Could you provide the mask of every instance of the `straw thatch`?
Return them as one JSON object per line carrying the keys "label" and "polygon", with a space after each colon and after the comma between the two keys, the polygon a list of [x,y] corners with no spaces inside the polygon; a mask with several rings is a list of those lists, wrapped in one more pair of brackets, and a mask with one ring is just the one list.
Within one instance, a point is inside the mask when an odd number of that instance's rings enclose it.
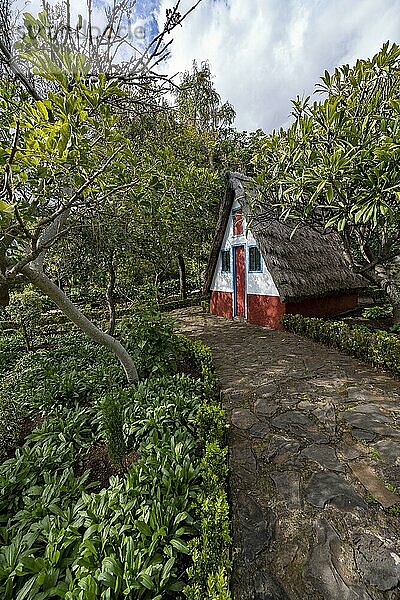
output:
{"label": "straw thatch", "polygon": [[282,302],[294,302],[308,297],[323,296],[358,290],[366,285],[365,280],[353,271],[350,262],[346,256],[339,236],[335,233],[322,233],[308,226],[299,226],[293,234],[293,226],[279,221],[272,210],[262,211],[254,209],[254,201],[260,193],[253,179],[237,173],[228,173],[226,193],[222,204],[206,277],[205,288],[210,289],[214,272],[218,259],[224,235],[234,199],[240,203],[249,228],[254,237],[269,271],[278,290]]}

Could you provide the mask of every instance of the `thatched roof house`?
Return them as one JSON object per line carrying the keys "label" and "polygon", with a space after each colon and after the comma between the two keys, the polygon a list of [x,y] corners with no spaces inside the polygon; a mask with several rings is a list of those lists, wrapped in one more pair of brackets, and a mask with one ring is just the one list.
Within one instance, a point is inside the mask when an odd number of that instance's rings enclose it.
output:
{"label": "thatched roof house", "polygon": [[364,280],[353,272],[339,237],[336,233],[324,233],[307,226],[299,226],[293,234],[293,226],[279,221],[273,211],[261,211],[254,208],[259,191],[253,179],[237,173],[228,173],[226,193],[221,209],[206,276],[205,288],[211,292],[211,312],[231,318],[238,315],[250,322],[277,327],[283,314],[297,312],[310,315],[328,315],[344,312],[357,306],[358,292],[365,284]]}

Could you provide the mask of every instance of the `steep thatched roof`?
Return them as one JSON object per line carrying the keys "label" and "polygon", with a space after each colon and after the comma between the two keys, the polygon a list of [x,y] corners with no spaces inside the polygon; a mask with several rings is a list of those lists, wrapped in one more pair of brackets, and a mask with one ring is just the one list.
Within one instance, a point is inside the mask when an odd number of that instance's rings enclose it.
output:
{"label": "steep thatched roof", "polygon": [[321,296],[360,289],[366,285],[365,280],[353,272],[349,261],[345,254],[340,238],[337,233],[322,233],[308,226],[299,226],[291,238],[293,227],[286,223],[280,222],[272,210],[267,211],[251,210],[252,200],[259,192],[254,180],[237,173],[228,173],[226,193],[222,204],[206,277],[205,287],[209,291],[234,199],[240,203],[249,228],[254,237],[283,302],[289,302],[313,296]]}

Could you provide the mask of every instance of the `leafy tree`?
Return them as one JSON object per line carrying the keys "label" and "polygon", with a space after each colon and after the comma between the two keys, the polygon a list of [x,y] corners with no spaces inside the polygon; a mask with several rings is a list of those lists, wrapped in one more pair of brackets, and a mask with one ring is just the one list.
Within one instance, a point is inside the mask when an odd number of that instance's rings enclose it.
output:
{"label": "leafy tree", "polygon": [[177,106],[181,115],[186,121],[195,126],[204,132],[216,133],[226,131],[233,123],[236,115],[233,106],[228,102],[222,103],[221,98],[216,90],[212,80],[212,76],[210,66],[207,61],[203,61],[200,66],[193,60],[192,70],[184,72],[181,78],[179,86],[175,93]]}
{"label": "leafy tree", "polygon": [[[140,160],[124,134],[120,121],[125,115],[116,109],[126,99],[132,102],[132,93],[121,85],[120,75],[113,76],[112,70],[105,73],[92,71],[90,33],[89,29],[89,55],[64,43],[72,40],[67,13],[67,38],[62,38],[62,30],[54,31],[48,12],[44,11],[37,19],[25,14],[25,36],[17,46],[18,56],[12,56],[5,43],[0,46],[3,61],[21,85],[2,82],[0,92],[0,165],[3,175],[0,210],[0,285],[6,289],[23,277],[52,299],[69,318],[95,341],[111,348],[119,358],[130,384],[137,380],[137,372],[131,357],[119,341],[101,331],[82,314],[46,274],[44,268],[47,252],[61,239],[71,234],[69,222],[75,215],[90,215],[92,207],[102,206],[110,197],[125,199],[125,195],[139,183],[134,174]],[[147,92],[149,79],[153,77],[150,67],[153,61],[164,55],[163,36],[184,19],[178,11],[179,2],[168,16],[164,31],[156,39],[153,46],[144,50],[138,63],[133,62],[125,74],[132,86],[139,79]],[[140,90],[136,93],[143,99],[142,106],[148,106],[147,96]],[[126,3],[115,3],[116,10],[122,10]],[[13,129],[12,139],[9,130],[10,123]]]}
{"label": "leafy tree", "polygon": [[145,171],[152,176],[142,188],[142,200],[136,198],[132,211],[132,234],[158,272],[166,271],[173,262],[179,265],[181,283],[181,296],[185,297],[186,289],[185,275],[187,259],[197,257],[200,263],[204,254],[207,254],[221,192],[221,179],[219,174],[209,163],[206,135],[195,126],[180,120],[180,114],[172,111],[158,113],[138,128],[137,123],[133,123],[130,137],[140,143],[142,151],[142,159],[146,164]]}
{"label": "leafy tree", "polygon": [[3,211],[3,224],[1,238],[3,263],[2,280],[8,287],[22,275],[53,300],[66,315],[96,341],[111,346],[119,356],[130,380],[135,380],[135,370],[129,356],[117,340],[105,336],[78,311],[46,274],[43,268],[47,250],[61,238],[69,234],[68,220],[72,214],[89,212],[91,204],[102,204],[110,194],[120,194],[133,183],[125,177],[134,162],[131,150],[118,131],[118,119],[112,114],[108,105],[101,100],[109,94],[120,93],[115,85],[102,80],[95,85],[80,81],[69,91],[66,86],[62,93],[51,93],[45,101],[20,103],[18,113],[11,121],[16,129],[12,148],[3,146],[2,165],[5,175],[4,187],[8,197],[7,212]]}
{"label": "leafy tree", "polygon": [[127,204],[117,194],[117,198],[109,198],[101,206],[91,209],[90,214],[76,215],[71,216],[69,221],[73,234],[63,239],[56,245],[51,254],[51,263],[60,285],[70,289],[76,285],[83,290],[90,286],[102,294],[107,305],[109,316],[108,334],[114,335],[116,320],[116,288],[120,267],[127,261],[123,260],[135,251],[134,242],[131,233],[131,213]]}
{"label": "leafy tree", "polygon": [[330,75],[327,71],[317,89],[327,95],[324,101],[311,103],[310,98],[294,101],[294,122],[288,130],[281,130],[267,137],[255,160],[260,182],[265,192],[264,202],[280,207],[282,216],[338,230],[355,268],[372,282],[378,284],[385,290],[394,306],[394,317],[397,322],[400,318],[400,257],[399,224],[400,172],[399,168],[400,144],[400,103],[398,97],[400,78],[400,47],[386,43],[380,52],[371,59],[357,61],[353,68],[346,64]]}

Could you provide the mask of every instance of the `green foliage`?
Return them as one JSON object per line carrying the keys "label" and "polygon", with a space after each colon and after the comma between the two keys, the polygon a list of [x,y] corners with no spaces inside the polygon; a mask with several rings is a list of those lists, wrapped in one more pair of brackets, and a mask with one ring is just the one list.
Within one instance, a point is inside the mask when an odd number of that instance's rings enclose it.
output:
{"label": "green foliage", "polygon": [[357,60],[354,66],[344,65],[331,73],[325,72],[316,90],[324,94],[324,99],[320,102],[297,98],[293,103],[294,122],[288,129],[273,133],[265,139],[254,160],[259,181],[266,193],[265,197],[273,198],[282,217],[297,222],[306,222],[336,229],[342,237],[354,263],[368,279],[384,289],[393,303],[398,304],[400,275],[399,267],[400,241],[398,234],[400,186],[399,182],[400,130],[398,90],[400,79],[400,47],[396,44],[390,45],[388,41],[372,59]]}
{"label": "green foliage", "polygon": [[109,456],[114,465],[120,466],[123,455],[126,453],[127,449],[124,439],[123,429],[124,425],[124,405],[122,401],[121,395],[111,390],[104,398],[101,404],[101,423],[103,432],[107,442],[107,448]]}
{"label": "green foliage", "polygon": [[0,379],[10,370],[21,355],[23,347],[23,336],[14,332],[10,333],[0,335]]}
{"label": "green foliage", "polygon": [[206,442],[210,442],[214,439],[224,441],[227,428],[225,413],[218,404],[204,404],[199,409],[197,416],[197,425],[200,439]]}
{"label": "green foliage", "polygon": [[134,314],[130,317],[123,320],[121,324],[121,335],[127,348],[134,360],[141,378],[146,378],[150,376],[160,376],[175,373],[177,366],[177,349],[177,339],[174,334],[174,323],[168,316],[162,314],[155,308],[143,305],[141,309],[136,307]]}
{"label": "green foliage", "polygon": [[47,416],[61,407],[72,406],[78,401],[81,405],[91,403],[106,391],[123,384],[123,376],[116,359],[110,351],[89,341],[83,334],[71,333],[61,338],[49,338],[50,350],[42,350],[24,355],[16,361],[13,368],[7,372],[0,382],[0,455],[16,442],[24,420],[39,413],[43,416]]}
{"label": "green foliage", "polygon": [[356,357],[367,361],[376,366],[383,367],[397,374],[400,374],[400,339],[396,336],[380,330],[372,331],[366,327],[356,325],[350,326],[343,322],[337,321],[327,321],[317,318],[310,318],[299,315],[285,315],[282,320],[285,329],[311,338],[342,350]]}
{"label": "green foliage", "polygon": [[190,341],[183,338],[185,344],[202,376],[203,390],[206,401],[199,405],[196,417],[196,426],[200,440],[205,444],[205,450],[202,465],[202,491],[198,498],[197,511],[197,521],[200,525],[200,534],[191,544],[193,564],[188,571],[191,582],[184,591],[189,600],[230,600],[229,581],[230,566],[229,551],[231,540],[229,522],[229,506],[227,496],[227,459],[226,436],[227,426],[224,413],[220,406],[217,379],[214,371],[211,350],[199,341]]}
{"label": "green foliage", "polygon": [[370,319],[387,318],[392,316],[392,307],[389,303],[384,305],[379,305],[371,307],[365,308],[362,313],[363,317]]}
{"label": "green foliage", "polygon": [[202,131],[212,134],[221,131],[229,130],[235,119],[235,110],[229,102],[221,103],[221,99],[214,87],[209,62],[203,61],[200,66],[193,60],[192,71],[186,71],[181,78],[180,86],[175,91],[176,99],[179,110],[183,118],[189,123],[197,127]]}
{"label": "green foliage", "polygon": [[210,349],[201,341],[189,341],[186,337],[180,336],[181,345],[183,350],[192,361],[202,378],[204,388],[204,392],[207,397],[215,399],[218,393],[218,380],[214,370],[212,354]]}
{"label": "green foliage", "polygon": [[42,311],[43,308],[41,295],[36,291],[32,285],[27,285],[22,292],[15,292],[10,295],[10,302],[7,308],[7,311],[11,319],[17,323],[21,329],[24,337],[26,347],[29,352],[31,348],[33,332],[37,329],[40,324]]}
{"label": "green foliage", "polygon": [[3,532],[3,548],[0,554],[0,563],[4,564],[10,554],[16,557],[13,568],[0,572],[0,588],[5,598],[14,598],[26,586],[32,585],[31,598],[57,586],[72,598],[91,598],[91,595],[80,595],[90,579],[95,598],[118,598],[122,594],[150,600],[166,592],[178,591],[184,586],[179,580],[179,556],[188,553],[186,539],[193,530],[190,509],[197,490],[198,469],[192,464],[193,444],[182,429],[176,430],[174,436],[165,435],[155,443],[144,431],[143,442],[136,447],[139,457],[123,480],[116,477],[110,479],[110,486],[97,494],[88,494],[84,489],[86,476],[74,477],[74,451],[92,441],[93,409],[74,413],[64,411],[63,420],[51,420],[32,436],[15,458],[4,463],[0,475],[4,489],[2,519],[7,525],[7,532]]}
{"label": "green foliage", "polygon": [[[197,380],[183,374],[154,376],[136,387],[122,388],[121,372],[111,354],[74,333],[53,341],[51,349],[23,356],[0,384],[5,396],[17,398],[19,414],[35,416],[40,410],[44,419],[37,420],[36,427],[12,458],[0,465],[0,593],[5,600],[24,598],[29,600],[59,597],[68,600],[116,600],[124,596],[147,600],[185,596],[197,600],[229,600],[229,513],[226,492],[227,460],[223,414],[218,405],[210,352],[204,346],[173,335],[170,320],[158,320],[151,313],[147,327],[142,316],[142,339],[147,330],[152,340],[150,355],[155,355],[163,326],[172,337],[178,353],[196,361],[196,369],[204,375]],[[110,477],[109,485],[94,493],[96,466],[89,461],[93,451],[103,441],[107,442],[110,455],[117,463],[127,451],[134,456],[124,475]],[[74,369],[76,373],[67,385],[68,376]],[[191,566],[185,575],[187,561],[190,556]],[[162,360],[171,355],[169,345]]]}
{"label": "green foliage", "polygon": [[219,440],[215,437],[213,441],[207,442],[202,467],[203,489],[198,499],[197,516],[197,521],[200,525],[200,535],[191,542],[191,551],[193,564],[188,571],[191,582],[185,590],[186,597],[191,600],[225,600],[230,598],[229,585],[229,574],[231,566],[229,558],[229,550],[231,542],[229,523],[229,507],[226,490],[227,466],[227,448],[221,448]]}

